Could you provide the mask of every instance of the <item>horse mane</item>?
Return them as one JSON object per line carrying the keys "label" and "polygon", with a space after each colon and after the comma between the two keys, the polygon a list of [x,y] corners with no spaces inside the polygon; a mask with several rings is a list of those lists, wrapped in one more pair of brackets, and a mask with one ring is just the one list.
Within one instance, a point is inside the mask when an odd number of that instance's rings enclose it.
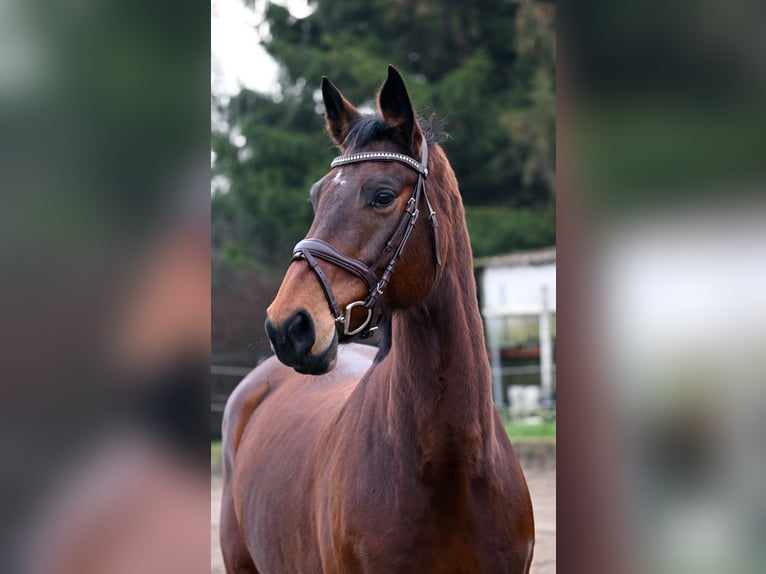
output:
{"label": "horse mane", "polygon": [[[394,141],[393,130],[378,113],[373,114],[364,114],[356,118],[350,123],[343,147],[352,152],[376,141]],[[427,117],[417,116],[418,123],[428,143],[433,144],[441,143],[451,138],[444,130],[445,122],[434,113],[430,113]],[[409,154],[410,150],[403,150]]]}

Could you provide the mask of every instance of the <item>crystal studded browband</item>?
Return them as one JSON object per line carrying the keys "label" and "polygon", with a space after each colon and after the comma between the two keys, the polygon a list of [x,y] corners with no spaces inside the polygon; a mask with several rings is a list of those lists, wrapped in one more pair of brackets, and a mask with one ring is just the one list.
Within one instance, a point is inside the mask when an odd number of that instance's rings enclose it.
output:
{"label": "crystal studded browband", "polygon": [[416,160],[406,155],[392,152],[364,152],[343,156],[339,156],[332,160],[331,165],[331,169],[341,165],[363,161],[398,161],[406,164],[410,166],[425,177],[428,177],[428,169]]}

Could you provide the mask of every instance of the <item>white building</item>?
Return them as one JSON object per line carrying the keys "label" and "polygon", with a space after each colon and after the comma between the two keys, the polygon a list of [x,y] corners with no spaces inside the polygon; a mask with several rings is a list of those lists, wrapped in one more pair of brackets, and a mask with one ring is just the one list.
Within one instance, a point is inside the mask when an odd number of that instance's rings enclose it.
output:
{"label": "white building", "polygon": [[511,407],[530,409],[540,406],[552,406],[555,395],[555,381],[554,350],[556,302],[556,247],[479,259],[475,261],[481,309],[490,353],[493,376],[493,394],[497,406],[506,406],[513,396]]}

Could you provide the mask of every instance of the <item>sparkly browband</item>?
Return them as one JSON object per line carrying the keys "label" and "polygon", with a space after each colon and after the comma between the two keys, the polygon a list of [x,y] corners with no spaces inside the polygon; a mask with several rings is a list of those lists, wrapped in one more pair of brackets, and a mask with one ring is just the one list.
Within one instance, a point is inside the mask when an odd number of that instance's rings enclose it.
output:
{"label": "sparkly browband", "polygon": [[331,168],[350,163],[354,163],[364,161],[396,161],[405,163],[410,166],[425,177],[428,177],[428,169],[415,159],[406,155],[392,152],[363,152],[344,156],[339,156],[332,160],[331,164]]}

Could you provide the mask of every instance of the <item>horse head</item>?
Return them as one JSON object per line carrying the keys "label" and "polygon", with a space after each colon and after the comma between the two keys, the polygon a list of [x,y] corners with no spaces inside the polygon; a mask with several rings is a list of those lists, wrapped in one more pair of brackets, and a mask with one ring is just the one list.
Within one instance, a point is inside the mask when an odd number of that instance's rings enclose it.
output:
{"label": "horse head", "polygon": [[356,336],[367,336],[396,309],[411,306],[424,299],[441,273],[441,259],[446,247],[440,239],[439,224],[443,223],[426,192],[426,182],[435,154],[443,158],[442,152],[434,145],[429,165],[429,146],[416,116],[404,82],[395,68],[389,66],[388,75],[377,96],[378,114],[361,114],[326,77],[321,81],[328,133],[342,154],[334,160],[328,173],[312,186],[310,197],[314,212],[314,220],[305,239],[296,245],[293,258],[276,297],[267,310],[266,330],[278,359],[300,373],[321,374],[334,368],[338,344]]}

